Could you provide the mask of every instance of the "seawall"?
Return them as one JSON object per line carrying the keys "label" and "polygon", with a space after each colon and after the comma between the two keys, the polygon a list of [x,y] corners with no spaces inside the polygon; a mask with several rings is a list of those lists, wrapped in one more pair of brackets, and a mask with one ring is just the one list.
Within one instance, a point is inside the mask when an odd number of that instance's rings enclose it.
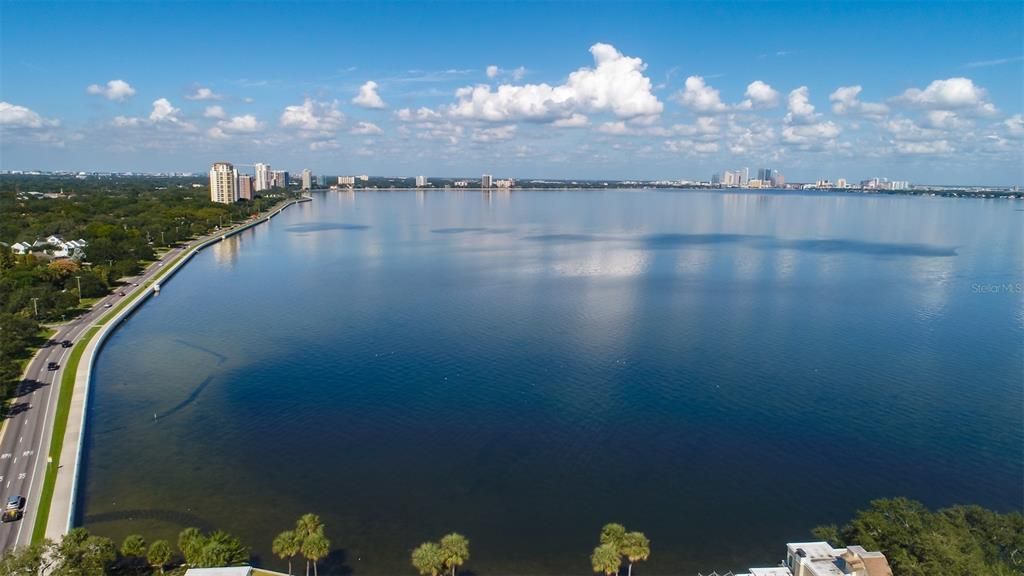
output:
{"label": "seawall", "polygon": [[211,245],[270,220],[292,205],[312,201],[311,197],[304,197],[286,203],[264,216],[215,236],[198,242],[192,246],[170,266],[140,287],[133,299],[109,317],[94,325],[100,328],[87,343],[81,360],[76,369],[66,432],[63,439],[56,480],[46,526],[45,537],[57,540],[72,528],[78,508],[78,492],[84,444],[86,417],[91,388],[93,366],[100,350],[107,338],[122,322],[155,293],[155,286],[166,282],[171,278],[200,251]]}

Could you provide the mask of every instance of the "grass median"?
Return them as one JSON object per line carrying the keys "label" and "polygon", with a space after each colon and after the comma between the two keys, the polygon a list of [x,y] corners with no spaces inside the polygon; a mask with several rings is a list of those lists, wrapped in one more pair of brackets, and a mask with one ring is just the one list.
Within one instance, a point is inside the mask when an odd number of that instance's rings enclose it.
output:
{"label": "grass median", "polygon": [[68,421],[68,416],[74,389],[76,371],[82,356],[89,342],[100,328],[94,326],[85,331],[73,349],[62,374],[58,400],[53,425],[53,432],[47,456],[53,459],[47,466],[32,534],[32,543],[40,542],[44,538],[64,439]]}

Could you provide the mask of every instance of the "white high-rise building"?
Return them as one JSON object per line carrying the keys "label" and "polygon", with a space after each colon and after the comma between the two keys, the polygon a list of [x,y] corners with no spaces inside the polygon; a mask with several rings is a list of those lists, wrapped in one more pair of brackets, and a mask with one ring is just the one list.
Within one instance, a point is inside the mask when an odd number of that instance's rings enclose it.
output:
{"label": "white high-rise building", "polygon": [[219,203],[230,204],[238,201],[238,192],[236,184],[237,178],[237,173],[232,164],[227,162],[217,162],[213,164],[209,173],[210,177],[210,187],[211,201]]}
{"label": "white high-rise building", "polygon": [[271,187],[282,188],[288,188],[289,175],[287,171],[278,170],[276,171],[272,171],[270,181]]}
{"label": "white high-rise building", "polygon": [[271,177],[271,168],[269,164],[257,163],[255,166],[255,191],[258,192],[269,190],[272,186]]}
{"label": "white high-rise building", "polygon": [[312,187],[312,173],[310,169],[304,169],[302,172],[302,190],[310,190]]}
{"label": "white high-rise building", "polygon": [[427,178],[424,176],[416,176],[415,181],[415,186],[418,187],[423,187],[427,186]]}
{"label": "white high-rise building", "polygon": [[483,174],[481,180],[481,188],[485,189],[493,187],[493,176],[489,174]]}

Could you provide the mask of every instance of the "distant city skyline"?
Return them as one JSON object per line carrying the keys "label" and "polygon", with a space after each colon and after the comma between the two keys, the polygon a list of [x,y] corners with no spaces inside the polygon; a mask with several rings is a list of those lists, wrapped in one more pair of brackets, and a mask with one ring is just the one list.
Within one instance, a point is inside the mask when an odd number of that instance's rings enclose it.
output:
{"label": "distant city skyline", "polygon": [[[1024,31],[1024,7],[1018,2],[882,4],[846,3],[644,3],[642,11],[630,4],[467,4],[369,3],[323,4],[60,4],[5,3],[0,36],[0,169],[168,172],[203,172],[215,157],[312,170],[312,174],[478,175],[483,171],[520,178],[639,179],[707,179],[726,168],[777,169],[788,181],[811,182],[840,176],[853,183],[878,176],[915,183],[1005,185],[1024,184]],[[262,42],[247,37],[250,22],[275,20],[288,41]],[[262,190],[275,175],[255,173],[254,190]],[[344,45],[340,44],[332,23],[345,23]],[[502,41],[494,42],[496,29],[478,22],[500,23]],[[104,42],[80,43],[83,31]],[[863,41],[877,32],[885,42]]]}

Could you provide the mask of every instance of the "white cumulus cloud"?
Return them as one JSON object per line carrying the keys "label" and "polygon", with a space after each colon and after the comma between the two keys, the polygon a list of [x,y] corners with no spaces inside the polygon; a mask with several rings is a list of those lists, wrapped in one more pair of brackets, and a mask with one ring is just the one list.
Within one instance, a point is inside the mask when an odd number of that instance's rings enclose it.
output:
{"label": "white cumulus cloud", "polygon": [[383,133],[383,131],[380,127],[373,123],[361,121],[356,124],[350,131],[351,134],[358,135],[379,135]]}
{"label": "white cumulus cloud", "polygon": [[352,100],[353,103],[361,107],[372,109],[383,109],[387,106],[380,96],[377,91],[379,86],[376,82],[371,80],[366,82],[360,87],[359,92]]}
{"label": "white cumulus cloud", "polygon": [[210,88],[202,87],[197,87],[195,91],[191,94],[186,96],[186,99],[202,101],[203,100],[218,100],[222,98],[222,95],[215,93]]}
{"label": "white cumulus cloud", "polygon": [[489,65],[486,69],[486,74],[488,78],[494,78],[498,76],[500,70],[498,66],[494,65]]}
{"label": "white cumulus cloud", "polygon": [[107,81],[105,86],[94,84],[88,86],[86,91],[90,94],[103,96],[109,100],[122,102],[136,93],[136,91],[128,82],[118,79]]}
{"label": "white cumulus cloud", "polygon": [[763,109],[772,108],[778,105],[779,99],[779,93],[768,84],[759,80],[755,80],[748,85],[745,92],[746,99],[737,106],[740,109],[750,110],[751,109]]}
{"label": "white cumulus cloud", "polygon": [[700,76],[691,76],[686,79],[684,90],[677,94],[678,101],[684,106],[698,113],[705,114],[711,114],[724,112],[728,110],[728,106],[721,101],[719,91],[706,84],[704,78]]}
{"label": "white cumulus cloud", "polygon": [[809,90],[805,85],[791,91],[788,97],[787,114],[784,119],[787,124],[809,124],[814,122],[821,115],[815,112],[815,107],[809,102]]}
{"label": "white cumulus cloud", "polygon": [[847,114],[862,114],[866,116],[882,116],[888,113],[889,109],[885,104],[880,103],[864,102],[859,99],[859,95],[862,90],[862,86],[856,85],[854,86],[846,86],[836,89],[830,96],[833,112],[840,115]]}
{"label": "white cumulus cloud", "polygon": [[968,109],[980,114],[989,115],[997,113],[995,106],[986,100],[986,91],[973,83],[972,79],[961,77],[932,81],[924,90],[913,88],[907,90],[896,99],[922,108],[946,110]]}
{"label": "white cumulus cloud", "polygon": [[168,99],[164,98],[159,98],[152,103],[153,108],[148,118],[154,122],[165,122],[176,123],[180,122],[180,109],[174,107]]}
{"label": "white cumulus cloud", "polygon": [[402,121],[410,122],[436,120],[440,118],[441,114],[433,110],[426,107],[422,107],[414,111],[409,108],[404,108],[395,112],[395,117]]}
{"label": "white cumulus cloud", "polygon": [[1018,113],[1005,120],[1003,123],[1010,135],[1016,137],[1024,137],[1024,117],[1022,114]]}
{"label": "white cumulus cloud", "polygon": [[216,105],[214,106],[209,106],[205,109],[204,113],[204,117],[211,118],[222,119],[226,117],[226,114],[224,110],[221,106]]}
{"label": "white cumulus cloud", "polygon": [[57,126],[59,121],[46,119],[34,111],[26,107],[5,102],[0,102],[0,126],[16,128],[24,128],[37,129]]}
{"label": "white cumulus cloud", "polygon": [[561,118],[552,122],[553,126],[561,128],[575,128],[588,126],[589,122],[587,116],[577,113],[573,113],[569,118]]}
{"label": "white cumulus cloud", "polygon": [[641,59],[625,56],[609,44],[598,43],[589,48],[594,60],[595,67],[583,67],[570,74],[565,83],[555,86],[544,83],[523,85],[503,84],[493,91],[490,85],[480,85],[461,88],[456,91],[457,102],[448,108],[450,116],[466,119],[503,122],[520,120],[546,122],[570,118],[575,114],[609,112],[620,118],[655,115],[662,113],[663,105],[652,92],[652,84],[644,74],[646,65]]}
{"label": "white cumulus cloud", "polygon": [[221,120],[207,132],[210,137],[217,138],[225,138],[230,135],[239,134],[249,134],[261,131],[264,127],[263,123],[258,121],[255,116],[251,115],[234,116],[228,120]]}
{"label": "white cumulus cloud", "polygon": [[316,101],[307,97],[301,105],[294,105],[286,107],[280,118],[280,126],[288,128],[295,128],[308,132],[320,132],[336,130],[341,127],[345,120],[345,116],[338,108],[338,101],[326,102]]}

